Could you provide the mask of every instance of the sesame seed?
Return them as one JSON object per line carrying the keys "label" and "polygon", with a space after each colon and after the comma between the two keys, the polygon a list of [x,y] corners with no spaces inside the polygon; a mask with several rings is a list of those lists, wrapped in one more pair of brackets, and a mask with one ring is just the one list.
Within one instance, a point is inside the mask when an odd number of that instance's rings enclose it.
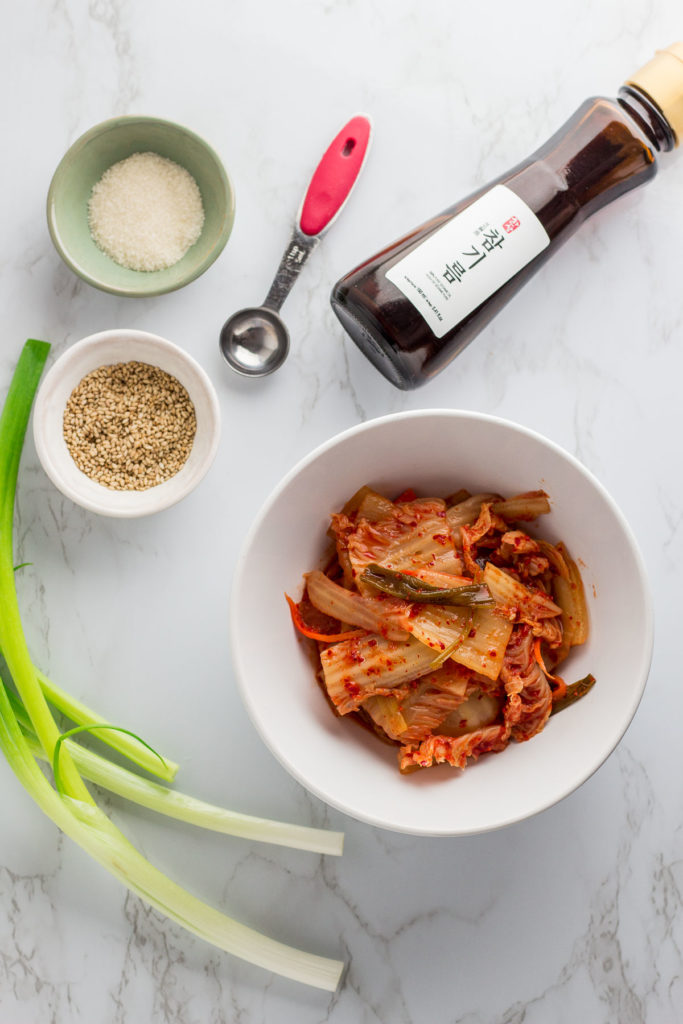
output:
{"label": "sesame seed", "polygon": [[186,389],[176,378],[155,366],[137,361],[101,366],[86,375],[74,389],[67,402],[63,419],[63,435],[70,453],[79,469],[93,480],[111,489],[141,491],[154,487],[177,474],[190,455],[196,432],[195,409]]}

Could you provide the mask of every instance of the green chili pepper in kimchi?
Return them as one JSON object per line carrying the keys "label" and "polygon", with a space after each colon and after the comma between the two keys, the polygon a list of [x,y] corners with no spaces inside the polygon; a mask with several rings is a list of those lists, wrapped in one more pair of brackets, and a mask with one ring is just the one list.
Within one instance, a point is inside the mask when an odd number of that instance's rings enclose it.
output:
{"label": "green chili pepper in kimchi", "polygon": [[586,695],[592,688],[596,681],[595,677],[589,673],[587,676],[575,683],[567,686],[566,691],[563,696],[553,703],[551,714],[554,714],[565,709]]}
{"label": "green chili pepper in kimchi", "polygon": [[373,563],[368,565],[361,575],[360,579],[385,593],[411,602],[457,606],[490,607],[495,603],[486,586],[478,584],[449,588],[436,587],[423,581],[412,575],[383,567]]}

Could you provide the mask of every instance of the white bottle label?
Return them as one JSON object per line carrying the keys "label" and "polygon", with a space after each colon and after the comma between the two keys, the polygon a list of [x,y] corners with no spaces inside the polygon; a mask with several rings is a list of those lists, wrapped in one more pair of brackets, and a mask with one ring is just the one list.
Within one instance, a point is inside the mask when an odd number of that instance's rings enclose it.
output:
{"label": "white bottle label", "polygon": [[386,272],[386,276],[413,304],[437,338],[441,338],[549,245],[550,239],[542,224],[525,202],[506,186],[496,185],[441,228]]}

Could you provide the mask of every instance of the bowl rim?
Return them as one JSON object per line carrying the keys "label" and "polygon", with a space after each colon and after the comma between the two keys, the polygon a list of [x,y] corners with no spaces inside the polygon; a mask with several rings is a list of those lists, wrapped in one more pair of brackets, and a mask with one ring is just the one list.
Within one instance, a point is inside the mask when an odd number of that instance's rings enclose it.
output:
{"label": "bowl rim", "polygon": [[[654,642],[654,614],[652,596],[644,559],[634,533],[620,508],[604,486],[584,464],[560,445],[533,429],[496,415],[461,409],[436,408],[399,411],[367,420],[334,435],[297,461],[266,498],[245,537],[235,566],[230,596],[229,629],[231,657],[239,690],[251,722],[266,747],[287,772],[308,791],[328,805],[358,821],[393,832],[426,837],[461,837],[492,832],[529,819],[558,804],[576,791],[597,772],[617,747],[631,724],[642,698],[651,666]],[[623,708],[620,731],[609,738],[575,779],[556,794],[539,803],[530,813],[512,814],[489,826],[457,828],[429,829],[388,823],[353,807],[332,795],[292,764],[274,744],[261,723],[256,703],[250,694],[237,620],[238,596],[248,565],[250,550],[264,520],[289,485],[306,467],[349,438],[397,421],[442,417],[490,423],[529,437],[571,464],[597,491],[620,525],[633,557],[643,599],[643,611],[641,657],[633,672],[636,683],[630,703]]]}
{"label": "bowl rim", "polygon": [[[46,214],[48,229],[54,247],[66,265],[79,277],[90,285],[110,294],[132,298],[146,298],[170,293],[183,287],[200,277],[216,260],[223,251],[232,232],[235,215],[235,190],[224,164],[215,149],[200,135],[181,123],[149,115],[123,115],[109,118],[93,126],[80,135],[69,147],[63,155],[53,173],[46,198]],[[152,285],[142,290],[118,286],[92,274],[84,267],[75,261],[62,243],[56,220],[55,197],[67,173],[67,165],[94,139],[106,131],[118,126],[135,123],[162,125],[190,138],[204,150],[213,162],[223,186],[226,198],[226,213],[221,231],[216,241],[202,261],[175,283],[164,285]],[[154,273],[141,272],[140,280],[147,279],[151,282],[155,281]]]}
{"label": "bowl rim", "polygon": [[[34,443],[41,466],[52,483],[64,496],[88,511],[112,518],[126,519],[141,518],[172,507],[190,494],[204,478],[214,461],[220,441],[221,429],[220,407],[216,391],[210,378],[201,365],[183,348],[160,335],[136,329],[115,328],[97,332],[78,340],[59,355],[42,380],[34,405],[32,426]],[[83,351],[102,352],[104,359],[112,343],[123,338],[150,344],[158,351],[169,353],[186,364],[198,381],[206,404],[210,441],[208,449],[195,475],[187,480],[182,487],[170,487],[163,492],[162,499],[144,509],[114,508],[105,501],[106,493],[119,494],[123,492],[110,492],[103,487],[103,501],[96,501],[83,495],[65,480],[53,456],[53,448],[44,427],[48,411],[46,404],[51,386],[61,379]],[[150,488],[145,491],[123,493],[130,494],[149,495],[156,489]],[[177,475],[166,482],[177,480]]]}

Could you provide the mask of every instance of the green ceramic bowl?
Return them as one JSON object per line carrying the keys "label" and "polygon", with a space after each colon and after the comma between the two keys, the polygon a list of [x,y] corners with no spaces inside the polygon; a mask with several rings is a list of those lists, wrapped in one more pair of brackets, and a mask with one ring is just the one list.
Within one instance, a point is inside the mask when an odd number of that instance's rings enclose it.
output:
{"label": "green ceramic bowl", "polygon": [[[221,253],[230,235],[234,218],[234,192],[226,171],[213,149],[200,137],[180,125],[151,117],[129,116],[109,120],[93,127],[76,141],[66,153],[56,170],[48,192],[47,215],[49,230],[55,247],[67,265],[88,283],[107,292],[127,296],[151,296],[178,289],[200,276]],[[88,202],[93,187],[111,165],[136,153],[152,151],[181,165],[195,178],[202,197],[205,219],[201,236],[180,261],[166,269],[153,272],[134,271],[119,265],[99,249],[91,237],[88,222]]]}

